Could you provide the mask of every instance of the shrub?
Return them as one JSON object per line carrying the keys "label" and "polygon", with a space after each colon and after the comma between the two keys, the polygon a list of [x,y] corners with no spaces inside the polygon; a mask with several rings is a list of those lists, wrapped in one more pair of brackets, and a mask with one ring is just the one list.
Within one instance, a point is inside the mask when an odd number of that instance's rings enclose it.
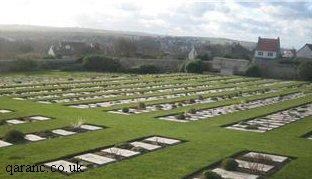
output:
{"label": "shrub", "polygon": [[172,104],[171,107],[173,109],[177,108],[178,107],[174,104]]}
{"label": "shrub", "polygon": [[254,65],[250,67],[246,70],[245,75],[251,77],[261,77],[262,73],[260,67],[256,65]]}
{"label": "shrub", "polygon": [[222,176],[212,171],[208,170],[207,170],[203,172],[203,179],[222,179]]}
{"label": "shrub", "polygon": [[312,62],[306,61],[304,61],[300,63],[299,67],[299,71],[300,77],[304,80],[312,81]]}
{"label": "shrub", "polygon": [[21,132],[16,130],[11,130],[9,131],[4,135],[3,139],[8,142],[13,143],[21,143],[25,141],[24,137],[26,136]]}
{"label": "shrub", "polygon": [[123,107],[122,110],[122,112],[127,113],[129,112],[129,108],[127,107]]}
{"label": "shrub", "polygon": [[160,69],[154,65],[141,65],[137,70],[138,73],[143,74],[152,74],[159,73],[160,71]]}
{"label": "shrub", "polygon": [[181,66],[180,69],[181,72],[194,73],[202,73],[203,71],[203,64],[202,60],[192,60],[188,61]]}
{"label": "shrub", "polygon": [[4,120],[0,120],[0,125],[5,125],[6,123],[6,121]]}
{"label": "shrub", "polygon": [[139,102],[138,107],[138,109],[146,109],[146,106],[144,102]]}
{"label": "shrub", "polygon": [[175,118],[181,120],[185,120],[185,115],[183,114],[178,114],[180,115],[176,115]]}
{"label": "shrub", "polygon": [[222,167],[226,170],[233,171],[237,170],[238,166],[238,163],[234,160],[236,159],[230,158],[223,160],[222,163]]}
{"label": "shrub", "polygon": [[156,109],[161,110],[163,107],[160,105],[156,105],[156,107],[155,105]]}
{"label": "shrub", "polygon": [[190,104],[192,104],[196,102],[194,99],[189,99],[188,102]]}
{"label": "shrub", "polygon": [[183,107],[183,105],[180,101],[178,104],[179,107]]}
{"label": "shrub", "polygon": [[202,95],[198,95],[198,100],[204,100],[204,97]]}
{"label": "shrub", "polygon": [[192,114],[196,114],[196,110],[193,108],[192,108],[188,110],[188,113]]}
{"label": "shrub", "polygon": [[100,55],[89,55],[83,58],[83,67],[88,70],[95,71],[101,71],[112,72],[116,72],[121,70],[121,65],[118,60],[107,57]]}

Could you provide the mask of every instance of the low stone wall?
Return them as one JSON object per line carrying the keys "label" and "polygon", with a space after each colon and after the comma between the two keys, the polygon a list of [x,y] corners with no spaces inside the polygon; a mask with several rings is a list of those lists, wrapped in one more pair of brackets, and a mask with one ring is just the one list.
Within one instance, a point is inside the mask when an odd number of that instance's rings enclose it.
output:
{"label": "low stone wall", "polygon": [[[37,60],[36,60],[38,64],[38,68],[41,69],[58,69],[71,66],[75,64],[76,64],[76,60],[72,59],[39,59]],[[13,68],[15,62],[16,64],[16,60],[0,60],[0,72],[6,72],[13,71]]]}

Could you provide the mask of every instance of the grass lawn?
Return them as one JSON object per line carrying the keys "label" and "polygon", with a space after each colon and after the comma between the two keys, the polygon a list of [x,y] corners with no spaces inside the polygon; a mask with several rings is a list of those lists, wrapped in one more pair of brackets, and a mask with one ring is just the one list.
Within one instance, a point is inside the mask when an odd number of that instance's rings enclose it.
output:
{"label": "grass lawn", "polygon": [[[50,72],[35,73],[21,74],[5,74],[1,76],[0,85],[0,109],[9,109],[14,112],[0,114],[0,121],[27,116],[41,115],[54,118],[50,120],[14,125],[0,125],[0,139],[10,130],[15,129],[26,134],[70,126],[80,121],[90,124],[108,127],[102,130],[88,132],[75,135],[16,145],[0,148],[0,178],[63,178],[64,174],[57,172],[40,172],[36,173],[14,172],[12,176],[6,171],[7,165],[30,165],[52,160],[94,149],[123,143],[134,139],[156,135],[183,140],[185,142],[142,155],[95,168],[89,169],[81,173],[77,173],[67,176],[71,178],[180,178],[243,150],[256,151],[294,157],[295,158],[269,178],[292,179],[312,179],[311,167],[312,159],[312,141],[301,137],[302,135],[312,131],[312,115],[297,121],[264,133],[247,132],[227,129],[221,126],[273,113],[312,102],[312,95],[310,94],[312,87],[310,83],[295,81],[286,84],[282,81],[271,81],[233,76],[198,75],[176,74],[150,75],[135,75],[88,73]],[[81,104],[93,102],[138,98],[144,96],[160,96],[178,93],[186,93],[192,91],[210,90],[218,87],[222,88],[231,87],[238,87],[232,91],[213,92],[202,95],[206,98],[216,95],[222,96],[239,91],[250,91],[265,88],[277,90],[267,94],[254,94],[250,96],[225,99],[205,104],[197,104],[165,111],[161,110],[139,114],[124,115],[109,113],[108,110],[115,110],[127,106],[136,106],[137,102],[118,104],[107,108],[103,107],[84,109],[78,109],[67,106],[64,104]],[[297,92],[304,92],[306,96],[264,106],[191,122],[183,123],[161,120],[155,117],[185,112],[189,108],[204,109],[239,103],[243,101],[262,99]],[[91,76],[98,83],[105,86],[100,86],[99,89],[130,89],[134,91],[139,85],[144,89],[136,89],[143,93],[126,96],[119,96],[102,99],[81,99],[64,103],[40,104],[37,99],[16,100],[12,97],[40,96],[40,101],[47,94],[57,94],[50,99],[64,98],[58,94],[75,92],[74,87],[79,91],[87,91],[100,84],[85,84],[92,81]],[[175,92],[159,92],[158,89],[173,89],[177,87],[158,86],[152,92],[146,87],[168,84],[179,84],[197,86],[205,84],[212,85],[198,89],[185,89]],[[178,101],[194,98],[198,95],[196,94],[168,99],[162,99],[146,101],[146,104],[174,103]],[[18,91],[43,91],[42,94],[24,94],[14,93]],[[61,88],[70,90],[57,91],[51,91],[51,86],[44,84],[60,84],[52,88],[55,89]],[[106,93],[95,88],[90,95],[94,92]],[[73,94],[79,98],[81,94]],[[34,88],[32,83],[38,83]],[[26,81],[31,84],[23,85]],[[11,93],[7,95],[3,95],[7,92]],[[84,97],[90,96],[84,93]],[[64,81],[59,83],[55,81]],[[235,84],[241,81],[239,85]]]}

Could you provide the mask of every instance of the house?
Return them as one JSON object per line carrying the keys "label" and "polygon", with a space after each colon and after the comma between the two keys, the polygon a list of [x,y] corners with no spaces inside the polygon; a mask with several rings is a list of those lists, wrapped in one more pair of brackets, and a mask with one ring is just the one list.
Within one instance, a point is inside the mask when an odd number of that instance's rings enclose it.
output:
{"label": "house", "polygon": [[60,42],[49,47],[48,54],[49,55],[59,58],[75,58],[85,54],[100,50],[100,45],[97,43],[90,43],[90,44],[82,42],[76,42],[62,41],[64,42]]}
{"label": "house", "polygon": [[297,57],[306,58],[312,59],[312,44],[306,44],[300,49],[299,49],[297,53]]}
{"label": "house", "polygon": [[276,39],[263,38],[259,37],[258,39],[258,43],[256,48],[254,57],[257,59],[273,59],[277,58],[280,54],[280,41],[279,37]]}

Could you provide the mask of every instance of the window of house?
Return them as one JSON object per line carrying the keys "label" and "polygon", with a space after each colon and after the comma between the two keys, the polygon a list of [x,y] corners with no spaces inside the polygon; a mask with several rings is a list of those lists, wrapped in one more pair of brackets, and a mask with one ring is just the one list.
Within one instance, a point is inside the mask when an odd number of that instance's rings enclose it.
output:
{"label": "window of house", "polygon": [[268,52],[268,56],[273,56],[273,53],[272,52]]}
{"label": "window of house", "polygon": [[263,56],[263,52],[258,52],[259,57],[260,56]]}

